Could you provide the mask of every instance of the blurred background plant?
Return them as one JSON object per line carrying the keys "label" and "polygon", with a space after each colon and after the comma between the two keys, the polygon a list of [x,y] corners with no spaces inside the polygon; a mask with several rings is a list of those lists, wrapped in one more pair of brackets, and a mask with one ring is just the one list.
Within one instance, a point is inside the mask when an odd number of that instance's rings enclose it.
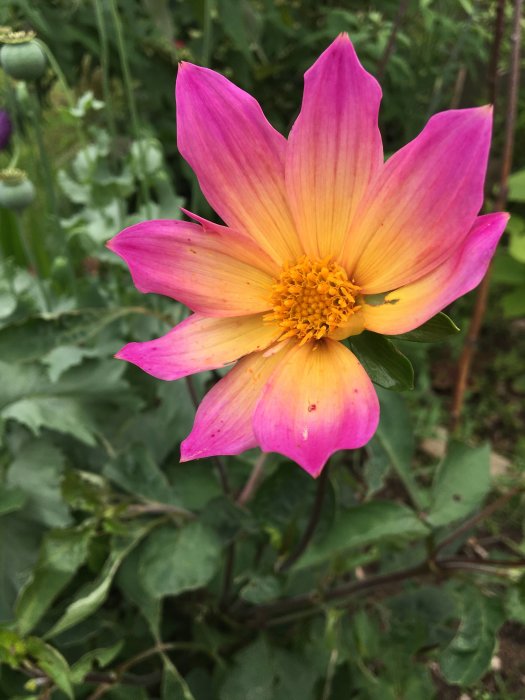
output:
{"label": "blurred background plant", "polygon": [[[0,562],[0,698],[220,700],[374,700],[438,698],[522,698],[525,686],[525,606],[523,493],[525,458],[525,93],[518,100],[512,177],[502,185],[511,90],[516,88],[516,2],[481,0],[376,0],[371,2],[294,0],[8,0],[0,6]],[[487,211],[508,195],[512,219],[493,266],[489,300],[453,439],[447,438],[458,362],[473,309],[474,293],[449,309],[462,332],[432,346],[409,339],[377,347],[369,336],[358,350],[381,391],[382,419],[378,433],[364,451],[338,454],[317,484],[284,458],[252,452],[226,460],[178,464],[179,444],[192,426],[194,403],[219,376],[213,372],[189,382],[163,383],[111,358],[125,341],[160,336],[186,313],[175,302],[136,293],[120,260],[103,247],[125,225],[148,218],[178,218],[181,205],[213,218],[189,169],[177,153],[173,88],[178,60],[189,60],[219,70],[258,98],[272,123],[286,135],[299,109],[303,73],[336,34],[348,31],[366,68],[381,79],[384,97],[380,123],[388,154],[415,136],[432,112],[482,104],[496,97],[494,143],[487,189]],[[454,329],[442,319],[418,338],[436,340]]]}

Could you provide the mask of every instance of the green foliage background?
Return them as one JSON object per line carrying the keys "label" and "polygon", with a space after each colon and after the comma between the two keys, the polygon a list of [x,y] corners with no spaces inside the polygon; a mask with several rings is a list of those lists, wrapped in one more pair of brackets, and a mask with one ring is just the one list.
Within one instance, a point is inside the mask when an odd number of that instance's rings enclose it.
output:
{"label": "green foliage background", "polygon": [[[495,262],[489,309],[459,435],[449,443],[440,431],[447,423],[454,364],[464,339],[442,315],[417,335],[391,342],[368,333],[355,339],[354,348],[378,386],[383,417],[377,434],[364,450],[335,455],[325,480],[316,483],[288,460],[273,454],[265,460],[263,480],[245,505],[236,499],[260,457],[256,450],[224,461],[229,488],[225,489],[213,460],[179,465],[179,444],[191,427],[194,409],[189,390],[200,397],[219,375],[203,374],[192,382],[162,383],[111,357],[127,341],[158,337],[185,316],[185,310],[170,300],[139,295],[122,263],[103,245],[125,225],[149,218],[178,217],[181,204],[213,218],[188,167],[177,153],[173,88],[179,59],[211,66],[257,96],[273,125],[286,134],[299,109],[304,71],[339,32],[348,31],[367,70],[384,73],[381,126],[388,154],[415,136],[432,113],[453,106],[485,104],[495,2],[432,0],[357,2],[298,0],[9,0],[0,7],[0,24],[35,29],[48,50],[48,70],[37,84],[11,81],[0,71],[0,105],[10,110],[16,127],[10,152],[0,153],[0,168],[15,154],[37,188],[37,201],[20,215],[0,206],[0,697],[9,699],[318,700],[411,700],[458,697],[516,699],[523,697],[525,666],[525,596],[523,524],[525,301],[525,102],[521,96],[509,197],[513,219]],[[506,111],[497,109],[487,210],[495,195]],[[504,106],[509,63],[511,6],[509,2],[500,66],[500,99]],[[406,5],[391,57],[382,71],[382,60],[399,8]],[[449,312],[462,330],[467,326],[472,299],[458,301]],[[300,550],[313,512],[320,517],[308,548]]]}

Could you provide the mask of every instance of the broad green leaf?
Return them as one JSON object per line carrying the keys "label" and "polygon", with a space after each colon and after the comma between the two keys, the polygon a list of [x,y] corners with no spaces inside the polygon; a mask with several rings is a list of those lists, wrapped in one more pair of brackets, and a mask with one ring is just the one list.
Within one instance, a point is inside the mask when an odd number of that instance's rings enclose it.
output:
{"label": "broad green leaf", "polygon": [[314,700],[314,687],[317,676],[316,672],[306,660],[290,652],[271,647],[264,637],[259,637],[254,643],[237,654],[233,666],[220,689],[219,700],[288,700],[295,698],[302,700]]}
{"label": "broad green leaf", "polygon": [[25,492],[16,487],[12,488],[8,488],[4,486],[0,486],[0,516],[19,509],[24,505],[26,498]]}
{"label": "broad green leaf", "polygon": [[196,700],[188,685],[177,669],[166,654],[162,654],[164,670],[162,682],[161,696],[162,700]]}
{"label": "broad green leaf", "polygon": [[525,265],[510,256],[507,250],[498,249],[493,260],[491,278],[493,282],[521,286],[525,285]]}
{"label": "broad green leaf", "polygon": [[19,448],[16,457],[9,467],[7,475],[7,486],[18,489],[25,494],[27,503],[24,511],[27,518],[44,524],[50,527],[59,527],[68,525],[71,519],[68,507],[63,501],[61,491],[61,483],[63,475],[65,459],[63,453],[49,442],[43,439],[29,441]]}
{"label": "broad green leaf", "polygon": [[277,577],[270,575],[265,576],[254,576],[243,586],[239,594],[242,599],[253,604],[260,604],[267,603],[279,597],[282,593],[281,583]]}
{"label": "broad green leaf", "polygon": [[349,345],[374,383],[385,388],[400,391],[413,389],[414,373],[410,361],[397,349],[393,343],[384,336],[364,330],[360,335],[349,337]]}
{"label": "broad green leaf", "polygon": [[182,505],[177,497],[172,486],[145,445],[138,444],[133,449],[105,465],[103,472],[106,477],[110,479],[128,493],[135,494],[140,498],[173,505]]}
{"label": "broad green leaf", "polygon": [[[501,302],[503,308],[504,316],[507,318],[518,318],[525,315],[525,283],[508,294],[502,295]],[[525,273],[525,265],[524,267],[524,275]]]}
{"label": "broad green leaf", "polygon": [[496,646],[498,630],[505,618],[502,603],[498,597],[489,598],[483,595],[476,588],[470,587],[462,591],[462,603],[463,607],[459,626],[454,638],[440,656],[439,661],[442,673],[448,682],[464,686],[470,686],[481,678],[487,671]]}
{"label": "broad green leaf", "polygon": [[380,401],[380,421],[377,431],[367,447],[373,459],[380,460],[387,460],[405,486],[417,508],[423,510],[427,501],[427,496],[418,485],[412,472],[412,463],[415,447],[410,414],[402,396],[391,392],[378,390],[378,394]]}
{"label": "broad green leaf", "polygon": [[490,450],[488,445],[472,448],[460,443],[452,442],[448,448],[447,454],[439,466],[435,476],[431,494],[431,503],[427,517],[428,523],[435,527],[440,527],[466,517],[481,505],[490,490]]}
{"label": "broad green leaf", "polygon": [[509,177],[508,184],[508,200],[516,202],[525,202],[525,169],[523,169],[514,173]]}
{"label": "broad green leaf", "polygon": [[509,247],[508,250],[510,255],[516,260],[521,263],[525,263],[525,219],[514,214],[513,214],[507,225],[507,230],[510,235]]}
{"label": "broad green leaf", "polygon": [[57,382],[64,372],[73,367],[80,365],[85,357],[92,357],[96,355],[97,351],[92,349],[69,345],[62,345],[54,348],[48,353],[42,357],[42,361],[48,366],[48,374],[52,382]]}
{"label": "broad green leaf", "polygon": [[216,573],[220,565],[221,543],[214,531],[199,522],[193,522],[179,529],[167,526],[154,531],[143,546],[137,574],[142,584],[148,593],[157,598],[169,595],[176,595],[184,591],[199,588],[206,585]]}
{"label": "broad green leaf", "polygon": [[94,435],[95,429],[90,417],[83,407],[76,400],[63,397],[45,397],[23,399],[6,408],[2,413],[2,418],[15,420],[25,425],[36,435],[40,434],[42,428],[45,428],[72,435],[89,446],[93,446],[97,443]]}
{"label": "broad green leaf", "polygon": [[65,612],[48,633],[46,637],[53,637],[77,624],[91,615],[105,602],[115,575],[122,562],[128,554],[158,523],[154,521],[146,525],[131,527],[127,537],[114,538],[112,550],[99,576],[81,591],[79,596],[68,606]]}
{"label": "broad green leaf", "polygon": [[419,327],[409,332],[392,337],[396,340],[428,343],[441,341],[457,334],[461,331],[454,322],[445,314],[441,312],[427,321]]}
{"label": "broad green leaf", "polygon": [[375,501],[359,505],[340,513],[326,534],[321,539],[314,541],[293,568],[297,570],[309,566],[316,565],[350,549],[365,546],[384,541],[404,542],[425,537],[430,532],[412,510],[403,505],[387,501]]}
{"label": "broad green leaf", "polygon": [[96,669],[103,669],[113,661],[119,654],[124,644],[124,639],[108,647],[95,649],[84,654],[76,663],[71,666],[71,680],[73,684],[77,684],[81,683],[85,676],[96,667]]}
{"label": "broad green leaf", "polygon": [[162,601],[155,597],[144,588],[140,578],[137,574],[142,550],[147,542],[143,541],[134,549],[124,561],[117,574],[116,582],[126,598],[136,605],[146,621],[154,638],[159,639],[161,631],[160,628],[161,621]]}
{"label": "broad green leaf", "polygon": [[74,694],[71,679],[70,670],[67,662],[58,650],[47,644],[42,640],[36,637],[32,637],[27,640],[27,649],[31,656],[35,658],[36,664],[41,669],[53,680],[57,687],[65,693],[67,697],[73,700]]}
{"label": "broad green leaf", "polygon": [[16,605],[16,617],[17,627],[21,635],[29,633],[38,623],[57,595],[65,588],[81,565],[85,562],[88,554],[88,547],[94,531],[89,527],[80,526],[66,530],[56,530],[48,533],[43,542],[39,559],[30,579],[21,592]]}
{"label": "broad green leaf", "polygon": [[11,621],[14,616],[14,604],[20,590],[26,583],[37,560],[40,542],[42,534],[33,522],[24,519],[20,513],[11,513],[0,517],[0,622]]}

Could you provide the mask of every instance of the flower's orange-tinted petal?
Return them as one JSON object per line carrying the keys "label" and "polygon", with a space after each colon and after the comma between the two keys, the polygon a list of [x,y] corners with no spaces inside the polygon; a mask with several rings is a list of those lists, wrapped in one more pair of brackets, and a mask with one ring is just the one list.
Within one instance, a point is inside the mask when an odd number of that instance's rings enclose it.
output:
{"label": "flower's orange-tinted petal", "polygon": [[248,238],[224,228],[224,233],[206,231],[196,224],[179,221],[157,220],[140,223],[125,229],[109,242],[108,247],[124,259],[128,265],[135,284],[140,291],[166,295],[183,303],[193,310],[209,316],[237,316],[253,314],[268,309],[271,287],[273,280],[268,273],[254,266],[257,253],[252,250],[253,242]]}
{"label": "flower's orange-tinted petal", "polygon": [[251,354],[239,361],[235,367],[206,394],[197,411],[193,428],[190,434],[181,445],[181,462],[216,455],[238,454],[257,445],[252,425],[253,413],[263,387],[280,358],[282,352],[270,353],[266,356],[261,352]]}
{"label": "flower's orange-tinted petal", "polygon": [[485,273],[508,220],[508,214],[498,213],[479,217],[462,246],[447,260],[430,273],[418,280],[386,295],[384,304],[374,306],[363,304],[362,311],[365,327],[370,330],[384,334],[394,335],[410,331],[418,327],[459,297],[465,294],[479,284]]}
{"label": "flower's orange-tinted petal", "polygon": [[286,140],[269,124],[256,100],[216,72],[184,62],[179,68],[176,89],[178,144],[180,151],[197,175],[202,191],[211,205],[228,226],[248,234],[279,263],[295,260],[302,252],[286,199],[284,177],[284,163]]}
{"label": "flower's orange-tinted petal", "polygon": [[165,380],[173,380],[202,371],[223,367],[245,355],[265,349],[279,337],[281,330],[277,326],[265,324],[260,315],[225,318],[209,318],[194,313],[162,337],[150,341],[129,343],[118,352],[116,357],[131,362],[155,377]]}
{"label": "flower's orange-tinted petal", "polygon": [[364,70],[347,35],[340,35],[305,74],[304,96],[300,113],[290,133],[286,161],[286,182],[288,199],[306,254],[322,258],[328,255],[338,256],[358,205],[369,184],[383,164],[382,142],[378,127],[378,113],[382,90],[376,80]]}
{"label": "flower's orange-tinted petal", "polygon": [[428,273],[447,259],[464,241],[483,202],[483,190],[491,133],[491,108],[453,110],[433,116],[419,136],[391,157],[365,197],[348,237],[342,263],[366,294],[383,293],[409,283]]}
{"label": "flower's orange-tinted petal", "polygon": [[340,449],[354,449],[362,446],[368,442],[376,430],[379,418],[379,405],[377,396],[372,384],[361,364],[348,348],[339,342],[328,339],[317,343],[295,344],[280,358],[273,373],[266,382],[253,419],[254,430],[258,443],[263,451],[281,453],[295,461],[314,477],[318,476],[331,454]]}

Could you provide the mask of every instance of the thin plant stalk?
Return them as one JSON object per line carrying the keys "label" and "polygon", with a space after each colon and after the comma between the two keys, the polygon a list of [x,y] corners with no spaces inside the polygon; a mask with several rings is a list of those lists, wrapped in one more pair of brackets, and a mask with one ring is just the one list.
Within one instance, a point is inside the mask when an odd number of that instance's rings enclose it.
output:
{"label": "thin plant stalk", "polygon": [[101,52],[100,57],[102,72],[102,87],[104,99],[106,107],[105,114],[107,118],[109,131],[114,142],[117,134],[115,121],[112,106],[112,100],[109,77],[109,58],[108,39],[103,7],[102,6],[101,0],[93,0],[93,4],[95,12]]}
{"label": "thin plant stalk", "polygon": [[[508,178],[511,170],[517,110],[517,103],[520,75],[521,21],[523,5],[523,0],[515,0],[511,40],[511,64],[507,105],[503,154],[499,180],[499,190],[494,206],[494,211],[502,211],[507,206]],[[473,359],[487,306],[489,293],[491,269],[490,266],[476,293],[475,304],[465,342],[460,358],[459,358],[451,412],[451,431],[456,432],[460,426],[461,414]],[[499,29],[503,10],[496,14],[495,37],[491,70],[493,74],[489,79],[489,93],[494,92],[497,79],[498,58],[503,34]],[[500,0],[500,5],[504,5],[504,1]]]}
{"label": "thin plant stalk", "polygon": [[130,113],[133,136],[137,144],[139,151],[141,163],[143,167],[142,177],[139,178],[140,183],[141,194],[148,218],[152,218],[152,213],[149,198],[149,194],[146,181],[145,154],[141,141],[137,108],[133,93],[132,81],[124,36],[116,0],[109,0],[109,4],[117,39],[117,44],[128,108]]}
{"label": "thin plant stalk", "polygon": [[26,231],[23,219],[23,214],[19,212],[16,216],[19,236],[27,262],[33,273],[37,287],[39,291],[45,311],[49,313],[51,306],[49,296],[43,282],[39,265],[36,256],[35,256]]}

